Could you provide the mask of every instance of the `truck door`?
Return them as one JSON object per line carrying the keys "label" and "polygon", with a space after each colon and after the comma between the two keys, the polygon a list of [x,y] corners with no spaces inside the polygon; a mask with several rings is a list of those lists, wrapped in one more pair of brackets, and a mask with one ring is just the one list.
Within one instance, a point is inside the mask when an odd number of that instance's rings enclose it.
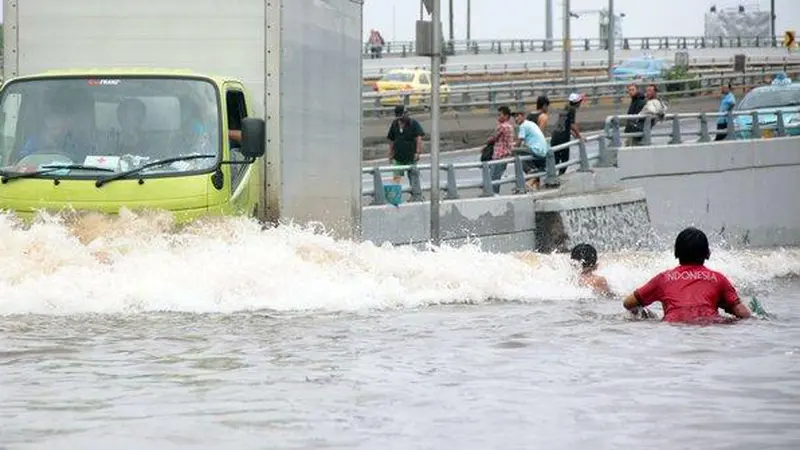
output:
{"label": "truck door", "polygon": [[[241,143],[241,127],[242,121],[247,115],[247,108],[243,91],[236,87],[228,87],[226,90],[226,97],[228,128],[228,133],[230,148],[230,159],[234,161],[240,161],[244,159],[243,155],[239,151]],[[241,183],[246,172],[252,166],[244,164],[236,164],[230,166],[231,170],[231,194],[235,195],[237,189]]]}

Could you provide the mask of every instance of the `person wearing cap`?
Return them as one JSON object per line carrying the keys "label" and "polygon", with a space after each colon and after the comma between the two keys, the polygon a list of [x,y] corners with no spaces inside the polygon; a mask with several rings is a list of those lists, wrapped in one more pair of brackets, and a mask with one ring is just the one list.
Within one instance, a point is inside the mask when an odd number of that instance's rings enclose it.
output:
{"label": "person wearing cap", "polygon": [[[551,138],[550,144],[551,148],[564,144],[572,140],[573,135],[579,139],[583,139],[576,122],[576,114],[578,109],[584,98],[581,94],[575,93],[571,93],[568,97],[568,101],[563,111],[560,112],[558,122]],[[555,161],[556,165],[569,161],[570,153],[569,147],[561,150],[554,151]],[[558,174],[565,174],[566,168],[560,168]]]}
{"label": "person wearing cap", "polygon": [[674,256],[680,261],[678,266],[660,273],[624,299],[623,306],[629,311],[637,311],[655,302],[661,302],[664,312],[663,321],[700,324],[726,322],[730,320],[719,316],[718,309],[723,309],[729,314],[741,319],[751,318],[752,313],[740,300],[738,293],[730,281],[722,273],[708,269],[704,264],[711,256],[707,236],[700,230],[690,226],[679,233],[674,243]]}
{"label": "person wearing cap", "polygon": [[[390,164],[397,166],[404,166],[416,164],[422,151],[424,131],[420,123],[415,119],[410,117],[404,106],[399,105],[395,107],[395,118],[390,126],[387,137],[389,141],[389,152],[388,157]],[[393,177],[394,183],[401,183],[405,170],[394,171]]]}

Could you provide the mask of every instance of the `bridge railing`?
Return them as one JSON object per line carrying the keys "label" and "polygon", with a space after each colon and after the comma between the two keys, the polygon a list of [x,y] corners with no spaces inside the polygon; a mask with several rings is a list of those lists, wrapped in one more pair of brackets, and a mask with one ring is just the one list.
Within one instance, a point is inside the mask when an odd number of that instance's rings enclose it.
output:
{"label": "bridge railing", "polygon": [[[505,74],[509,75],[532,74],[536,75],[548,72],[560,72],[562,68],[561,60],[544,60],[538,61],[522,60],[500,63],[477,63],[465,64],[451,63],[442,65],[442,77],[474,78]],[[772,55],[770,56],[746,56],[745,61],[749,67],[765,66],[776,66],[800,60],[800,56],[794,55],[788,55],[780,56]],[[724,57],[694,57],[689,60],[689,67],[706,69],[723,67],[732,68],[734,63],[733,55]],[[377,80],[389,71],[400,69],[410,69],[430,70],[430,66],[426,64],[416,64],[414,65],[406,65],[388,66],[373,68],[367,67],[363,68],[362,72],[364,80]],[[607,74],[608,60],[600,59],[573,60],[571,67],[573,71],[578,72],[582,71],[603,72]],[[617,64],[622,64],[625,60],[619,60]]]}
{"label": "bridge railing", "polygon": [[[643,115],[619,115],[609,116],[606,121],[606,130],[550,148],[545,157],[545,170],[526,173],[524,163],[535,159],[527,149],[516,149],[512,157],[492,161],[440,164],[438,169],[444,173],[444,182],[440,186],[445,200],[460,198],[462,191],[467,189],[480,190],[480,197],[495,196],[494,186],[513,185],[512,194],[521,195],[530,192],[527,181],[533,179],[540,179],[540,189],[549,189],[558,187],[563,183],[558,170],[576,166],[578,171],[590,171],[592,167],[612,167],[616,165],[616,151],[626,146],[625,138],[641,138],[640,145],[653,145],[653,138],[665,137],[667,145],[694,142],[710,142],[719,134],[726,134],[725,140],[796,136],[800,136],[800,106],[782,109],[721,113],[668,114],[661,118]],[[373,181],[372,188],[363,190],[362,195],[371,198],[371,205],[382,205],[387,203],[384,188],[383,175],[389,173],[405,172],[410,182],[402,187],[402,192],[410,195],[410,202],[425,201],[425,193],[430,191],[430,185],[422,182],[420,173],[430,173],[432,166],[427,163],[402,166],[376,166],[362,168],[362,175],[370,175]],[[555,152],[578,146],[578,154],[565,163],[555,164]],[[510,165],[512,176],[505,175],[498,179],[491,179],[493,165]],[[628,119],[643,120],[643,131],[627,133],[623,130]],[[653,130],[654,121],[672,123],[671,131],[663,133]],[[695,130],[687,131],[681,125],[682,120],[697,120],[699,127]],[[715,124],[720,117],[726,117],[727,128],[722,130],[709,126],[709,122]],[[597,141],[598,149],[596,154],[589,155],[587,144]],[[471,179],[462,175],[468,170],[480,172],[480,177]],[[736,121],[740,117],[747,117],[749,121]],[[695,140],[685,140],[690,136]]]}
{"label": "bridge railing", "polygon": [[[660,37],[630,37],[618,39],[615,47],[622,50],[633,49],[652,50],[673,49],[732,48],[758,48],[778,46],[779,38],[767,36],[719,36],[715,37],[693,36],[664,36]],[[493,53],[497,54],[512,53],[563,51],[563,39],[480,39],[478,40],[461,40],[445,41],[444,49],[447,54],[480,54]],[[383,46],[382,55],[386,57],[396,57],[415,56],[416,46],[414,41],[389,41]],[[570,41],[572,51],[608,50],[607,40],[596,38],[575,38]],[[371,57],[371,46],[368,42],[364,44],[364,57]]]}
{"label": "bridge railing", "polygon": [[[626,88],[633,81],[640,83],[655,83],[665,97],[687,97],[716,93],[723,82],[730,82],[737,86],[750,87],[768,83],[775,74],[765,68],[760,71],[743,72],[729,72],[701,74],[693,78],[674,80],[661,79],[656,81],[628,80],[608,82],[593,82],[565,85],[541,83],[473,86],[453,87],[447,92],[441,94],[441,111],[467,111],[479,109],[490,110],[505,105],[521,110],[526,110],[529,105],[534,103],[539,95],[546,95],[553,101],[565,98],[571,93],[579,92],[587,95],[587,102],[591,105],[596,105],[602,102],[618,105],[627,97]],[[430,94],[398,92],[364,93],[362,110],[365,117],[379,117],[392,114],[395,106],[401,104],[411,111],[427,110]],[[800,62],[796,65],[786,65],[785,72],[790,76],[800,75]]]}

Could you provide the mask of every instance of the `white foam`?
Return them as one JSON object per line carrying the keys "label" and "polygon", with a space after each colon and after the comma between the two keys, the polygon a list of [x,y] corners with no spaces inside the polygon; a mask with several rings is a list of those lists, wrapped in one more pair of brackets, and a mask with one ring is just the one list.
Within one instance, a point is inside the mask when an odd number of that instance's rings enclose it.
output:
{"label": "white foam", "polygon": [[[64,219],[46,216],[29,228],[21,227],[8,216],[0,214],[0,314],[29,313],[56,314],[140,312],[149,311],[220,312],[267,309],[284,311],[307,310],[347,311],[368,308],[405,308],[444,303],[473,302],[501,299],[535,302],[542,299],[563,300],[591,297],[591,292],[575,285],[575,271],[566,255],[543,255],[527,253],[512,255],[486,253],[475,246],[441,249],[434,252],[340,240],[294,226],[282,226],[264,230],[256,223],[239,217],[200,222],[176,231],[167,216],[152,214],[139,216],[124,212],[115,218],[92,215]],[[709,266],[726,274],[740,287],[800,272],[800,249],[759,251],[736,251],[714,250]],[[601,255],[601,274],[606,275],[612,288],[619,292],[629,292],[657,272],[676,264],[669,252]]]}

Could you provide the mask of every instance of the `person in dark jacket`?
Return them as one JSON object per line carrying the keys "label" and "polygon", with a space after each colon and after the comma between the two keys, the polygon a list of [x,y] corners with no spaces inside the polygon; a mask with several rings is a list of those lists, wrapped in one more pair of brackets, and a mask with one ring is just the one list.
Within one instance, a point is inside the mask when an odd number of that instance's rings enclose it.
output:
{"label": "person in dark jacket", "polygon": [[[627,88],[627,91],[631,99],[631,101],[626,115],[636,115],[640,114],[647,101],[644,95],[640,91],[638,87],[635,83],[631,83]],[[642,132],[644,128],[644,119],[628,119],[624,131],[625,133]],[[642,137],[631,137],[628,141],[629,146],[641,145]]]}

